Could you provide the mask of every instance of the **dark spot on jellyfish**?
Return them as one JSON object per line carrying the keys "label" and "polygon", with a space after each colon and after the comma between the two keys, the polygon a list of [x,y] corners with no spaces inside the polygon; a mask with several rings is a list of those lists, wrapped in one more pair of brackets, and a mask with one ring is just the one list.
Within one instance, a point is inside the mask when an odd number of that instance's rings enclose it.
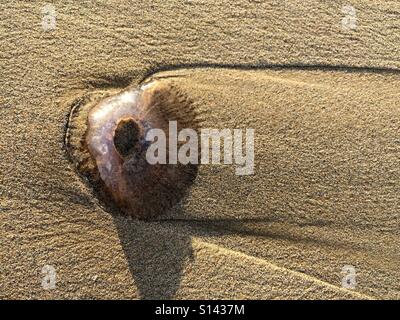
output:
{"label": "dark spot on jellyfish", "polygon": [[[146,158],[146,152],[150,144],[145,138],[148,131],[152,129],[162,129],[166,135],[167,140],[165,153],[169,155],[168,133],[169,121],[177,121],[178,132],[186,127],[198,131],[200,123],[191,100],[170,82],[162,81],[154,81],[135,88],[128,88],[120,92],[113,91],[92,93],[85,96],[72,109],[66,135],[66,148],[70,159],[75,166],[79,175],[89,182],[101,204],[112,212],[116,210],[137,218],[144,219],[157,216],[168,211],[184,198],[195,179],[198,169],[196,164],[150,164]],[[186,142],[178,142],[178,151],[181,144]]]}
{"label": "dark spot on jellyfish", "polygon": [[124,158],[128,156],[134,152],[140,150],[140,130],[139,126],[135,121],[135,120],[131,118],[121,119],[117,125],[114,134],[114,145],[118,153]]}

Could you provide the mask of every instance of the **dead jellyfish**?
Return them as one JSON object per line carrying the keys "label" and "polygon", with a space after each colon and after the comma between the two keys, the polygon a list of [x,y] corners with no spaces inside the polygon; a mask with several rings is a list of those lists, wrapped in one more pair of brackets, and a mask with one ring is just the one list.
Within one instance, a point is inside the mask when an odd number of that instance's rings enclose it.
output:
{"label": "dead jellyfish", "polygon": [[[129,88],[121,92],[101,92],[89,94],[76,101],[70,115],[66,137],[66,148],[70,158],[80,175],[88,181],[102,204],[113,210],[119,210],[128,215],[142,219],[153,217],[168,211],[184,197],[195,178],[197,173],[197,166],[193,164],[169,164],[161,163],[151,164],[146,158],[146,153],[151,142],[146,139],[146,134],[152,129],[161,129],[165,134],[168,142],[169,121],[176,121],[178,131],[185,128],[198,129],[198,121],[190,100],[182,92],[172,85],[161,81],[154,81],[135,88]],[[168,154],[169,143],[164,151]]]}

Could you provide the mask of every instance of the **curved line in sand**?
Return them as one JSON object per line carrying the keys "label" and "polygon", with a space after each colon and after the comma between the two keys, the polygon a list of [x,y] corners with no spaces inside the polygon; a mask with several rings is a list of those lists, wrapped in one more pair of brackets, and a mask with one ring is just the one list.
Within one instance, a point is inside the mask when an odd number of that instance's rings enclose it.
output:
{"label": "curved line in sand", "polygon": [[195,237],[191,238],[196,242],[217,251],[233,256],[243,259],[249,259],[268,266],[271,269],[276,271],[289,273],[304,280],[313,282],[336,291],[342,292],[353,296],[358,299],[366,299],[370,300],[375,298],[371,296],[354,291],[351,291],[347,289],[336,286],[328,282],[319,279],[310,275],[305,274],[294,270],[279,266],[268,261],[257,257],[251,256],[241,252],[223,247],[218,245],[209,243],[201,240]]}
{"label": "curved line in sand", "polygon": [[353,66],[339,65],[315,64],[310,65],[306,64],[270,64],[266,63],[246,64],[234,64],[214,63],[200,62],[198,63],[167,64],[158,66],[151,66],[149,69],[141,79],[139,83],[145,82],[158,73],[168,71],[177,71],[181,69],[205,69],[209,68],[222,69],[251,70],[274,70],[278,69],[312,71],[338,71],[356,73],[379,73],[400,74],[400,69],[386,67]]}

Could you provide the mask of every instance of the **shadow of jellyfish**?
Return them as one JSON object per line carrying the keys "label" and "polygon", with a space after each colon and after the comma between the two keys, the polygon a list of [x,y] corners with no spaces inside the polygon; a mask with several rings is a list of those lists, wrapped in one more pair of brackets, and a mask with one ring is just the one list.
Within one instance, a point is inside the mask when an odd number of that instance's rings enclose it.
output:
{"label": "shadow of jellyfish", "polygon": [[141,299],[173,299],[180,285],[185,262],[191,259],[192,255],[192,250],[191,239],[187,236],[178,235],[166,231],[159,223],[151,222],[131,221],[121,216],[115,216],[114,219],[125,255],[129,265],[130,271],[138,288]]}

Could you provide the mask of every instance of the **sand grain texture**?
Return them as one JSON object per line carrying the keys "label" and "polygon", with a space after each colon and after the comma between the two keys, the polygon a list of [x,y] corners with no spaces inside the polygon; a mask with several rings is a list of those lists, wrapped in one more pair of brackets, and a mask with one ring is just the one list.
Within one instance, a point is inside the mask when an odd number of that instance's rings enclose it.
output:
{"label": "sand grain texture", "polygon": [[[57,29],[45,32],[41,26],[43,2],[17,1],[1,3],[0,50],[0,298],[256,298],[260,299],[307,298],[399,298],[399,133],[400,3],[393,1],[353,1],[358,17],[356,30],[342,30],[342,2],[318,1],[194,1],[135,2],[113,1],[54,2],[57,14]],[[207,126],[255,127],[260,133],[256,141],[256,176],[238,179],[231,168],[201,167],[199,178],[183,208],[153,223],[136,222],[105,212],[72,168],[63,149],[65,127],[70,109],[65,102],[87,91],[117,89],[140,81],[165,69],[170,69],[176,83],[195,98],[197,107],[207,112]],[[357,290],[351,291],[340,288],[343,264],[353,264],[359,271]],[[55,290],[43,290],[41,270],[47,263],[57,269],[57,285]]]}

